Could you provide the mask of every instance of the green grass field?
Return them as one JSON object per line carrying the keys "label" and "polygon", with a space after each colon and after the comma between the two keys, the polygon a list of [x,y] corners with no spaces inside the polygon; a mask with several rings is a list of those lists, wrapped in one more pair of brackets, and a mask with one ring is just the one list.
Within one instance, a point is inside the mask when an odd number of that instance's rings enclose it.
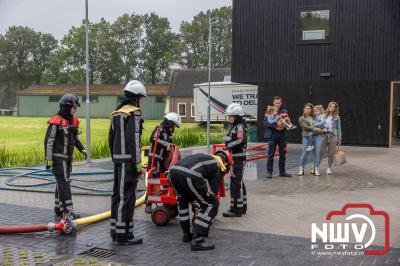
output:
{"label": "green grass field", "polygon": [[[0,167],[6,167],[27,165],[40,163],[44,163],[44,138],[47,127],[47,118],[13,117],[0,117]],[[91,143],[93,159],[100,158],[104,158],[109,156],[107,141],[110,119],[91,119]],[[182,127],[175,132],[174,141],[179,147],[186,147],[204,145],[206,141],[206,133],[205,129],[201,128],[196,124],[192,123],[184,123]],[[148,140],[152,131],[159,121],[145,121],[144,125],[143,140],[143,145],[148,145]],[[222,126],[212,126],[212,143],[216,143],[221,142],[222,138],[223,130]],[[83,144],[86,146],[86,123],[85,119],[81,119],[80,127],[82,131],[80,138]],[[80,155],[76,153],[74,158],[78,161],[83,159]]]}

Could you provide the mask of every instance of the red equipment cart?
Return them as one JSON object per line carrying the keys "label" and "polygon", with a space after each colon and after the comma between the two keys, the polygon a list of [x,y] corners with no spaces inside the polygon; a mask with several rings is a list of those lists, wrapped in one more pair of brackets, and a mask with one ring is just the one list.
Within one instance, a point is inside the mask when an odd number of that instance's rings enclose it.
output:
{"label": "red equipment cart", "polygon": [[157,205],[157,207],[153,208],[151,215],[152,220],[156,225],[160,226],[164,226],[168,224],[170,220],[176,217],[178,213],[175,190],[171,186],[167,177],[164,173],[159,173],[158,177],[152,177],[152,173],[151,169],[148,173],[147,190],[147,199],[148,203],[153,203]]}
{"label": "red equipment cart", "polygon": [[[147,173],[147,202],[158,206],[152,209],[151,217],[153,222],[158,226],[164,226],[168,225],[169,221],[178,215],[178,210],[177,206],[176,193],[174,189],[171,185],[165,173],[160,173],[154,174],[155,169],[154,164],[154,156],[153,158],[150,169]],[[178,148],[173,144],[167,153],[165,161],[165,168],[168,169],[174,165],[180,158],[180,153]],[[225,197],[225,188],[224,181],[222,178],[220,189],[218,193],[218,197]],[[159,129],[158,129],[154,147],[152,152],[155,153],[158,141]],[[197,213],[194,209],[196,205],[192,205],[194,213]]]}
{"label": "red equipment cart", "polygon": [[[152,209],[151,217],[153,222],[158,226],[165,226],[169,223],[170,219],[175,218],[178,214],[176,195],[175,191],[171,185],[165,173],[155,173],[154,160],[154,156],[152,161],[147,163],[151,163],[150,169],[147,173],[147,202],[156,205],[156,208]],[[168,169],[176,163],[180,158],[180,154],[179,150],[173,143],[170,149],[165,163],[167,164],[165,168]],[[158,127],[155,143],[154,142],[153,154],[155,154],[156,149],[158,142],[160,127]]]}
{"label": "red equipment cart", "polygon": [[[169,221],[174,218],[178,215],[178,211],[176,197],[176,193],[174,189],[170,184],[168,179],[165,173],[160,173],[155,177],[153,174],[153,166],[148,173],[147,184],[147,199],[148,203],[156,204],[154,205],[158,206],[152,209],[151,217],[153,222],[158,226],[164,226],[168,225]],[[224,179],[222,179],[220,185],[220,189],[217,196],[218,198],[225,197],[225,188]],[[196,214],[197,210],[195,210],[196,206],[192,204],[193,213]],[[175,153],[177,157],[179,153],[179,150],[176,147]],[[177,162],[174,159],[173,162]]]}

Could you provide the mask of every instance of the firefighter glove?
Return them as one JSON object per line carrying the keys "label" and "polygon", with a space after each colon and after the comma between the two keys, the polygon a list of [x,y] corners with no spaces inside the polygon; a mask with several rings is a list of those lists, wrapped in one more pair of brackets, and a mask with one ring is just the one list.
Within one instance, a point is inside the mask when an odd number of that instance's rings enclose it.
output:
{"label": "firefighter glove", "polygon": [[137,172],[141,173],[142,171],[143,166],[142,163],[136,163],[136,166]]}

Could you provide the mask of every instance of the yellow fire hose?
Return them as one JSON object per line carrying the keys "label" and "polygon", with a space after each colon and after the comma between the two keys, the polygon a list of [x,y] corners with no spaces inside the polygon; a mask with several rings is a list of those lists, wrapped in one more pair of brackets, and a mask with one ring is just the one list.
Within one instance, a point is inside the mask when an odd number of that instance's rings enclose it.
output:
{"label": "yellow fire hose", "polygon": [[[111,217],[111,211],[107,211],[99,214],[83,218],[78,219],[75,221],[77,225],[86,225],[98,222],[104,220],[105,220]],[[145,202],[146,192],[143,196],[136,200],[135,204],[135,208],[140,206],[141,205]]]}

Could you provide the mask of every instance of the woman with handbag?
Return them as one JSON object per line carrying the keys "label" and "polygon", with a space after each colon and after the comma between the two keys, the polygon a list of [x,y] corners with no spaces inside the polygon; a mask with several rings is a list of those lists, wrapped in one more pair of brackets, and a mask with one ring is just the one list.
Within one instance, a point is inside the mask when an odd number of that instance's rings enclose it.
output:
{"label": "woman with handbag", "polygon": [[335,102],[329,102],[326,112],[325,127],[323,131],[324,136],[323,141],[322,147],[320,151],[320,157],[321,159],[324,153],[328,148],[328,167],[326,171],[326,175],[332,175],[332,171],[331,169],[334,161],[336,150],[337,152],[337,146],[341,146],[342,135],[341,128],[341,122],[339,114],[339,105]]}

